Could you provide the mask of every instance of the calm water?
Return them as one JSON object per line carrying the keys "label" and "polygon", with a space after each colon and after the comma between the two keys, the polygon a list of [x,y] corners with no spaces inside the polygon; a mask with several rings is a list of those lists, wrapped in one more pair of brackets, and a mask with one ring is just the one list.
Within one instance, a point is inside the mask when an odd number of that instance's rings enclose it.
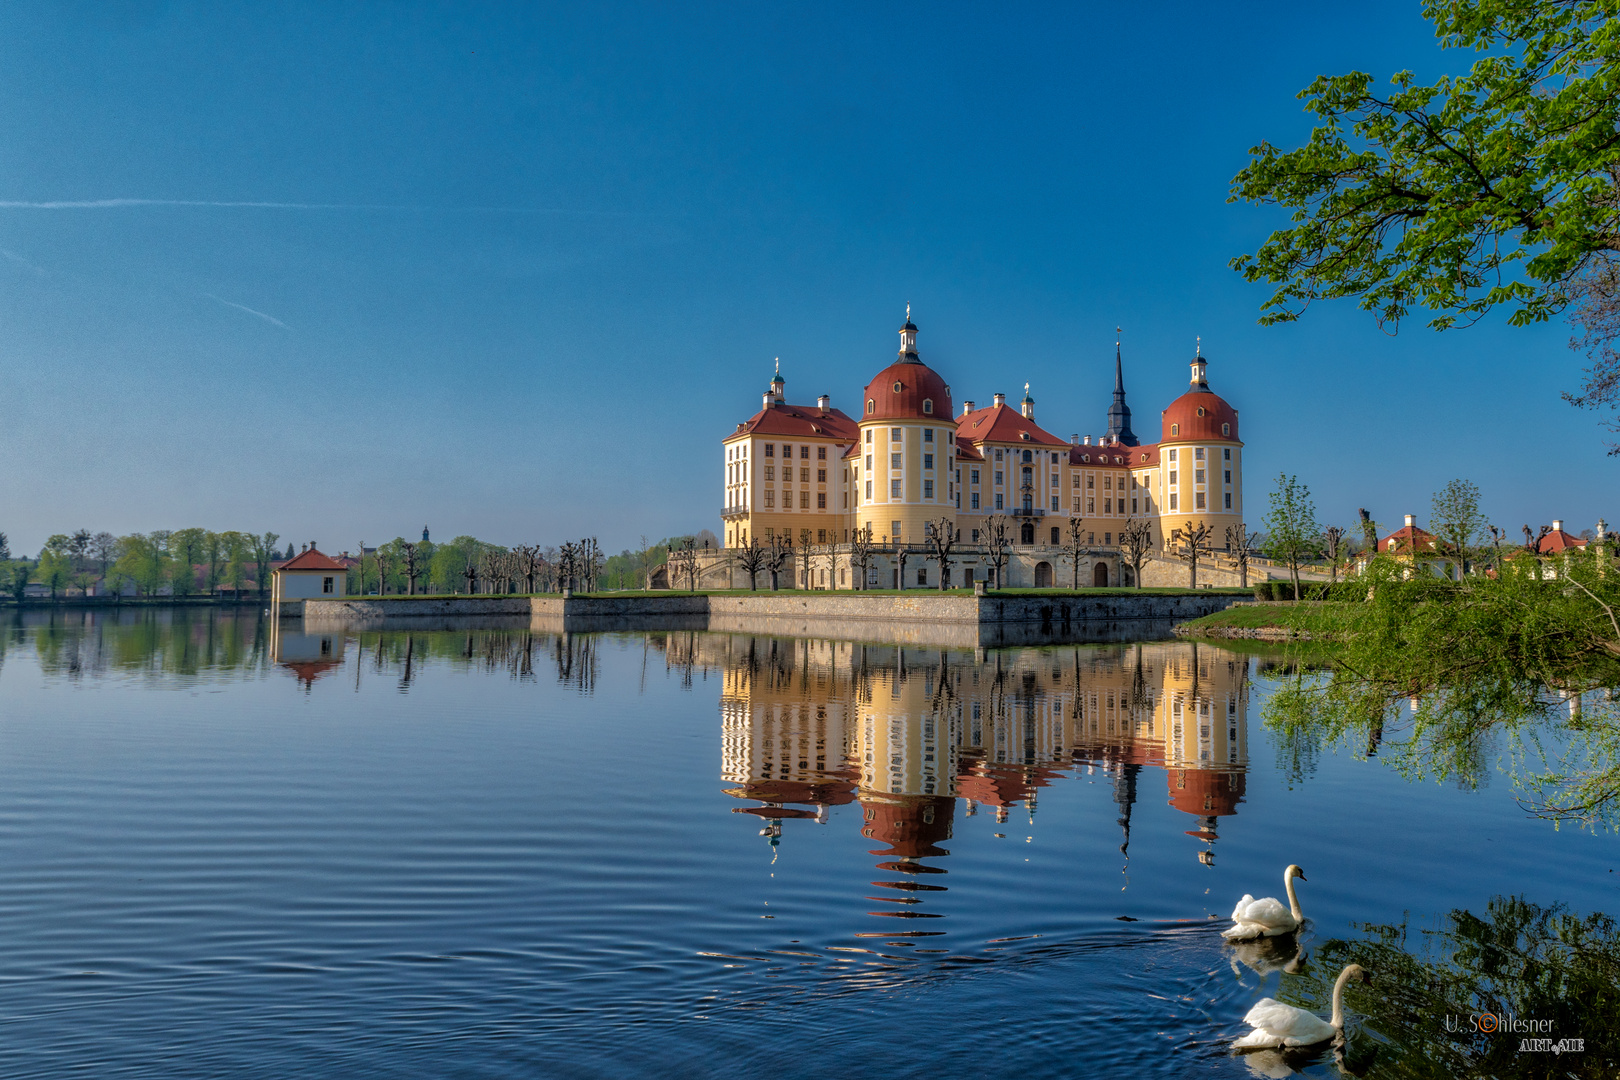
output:
{"label": "calm water", "polygon": [[[257,618],[163,613],[10,625],[0,639],[0,1076],[941,1077],[1341,1075],[1334,1059],[1235,1059],[1227,1049],[1251,1003],[1269,994],[1322,1009],[1340,957],[1379,940],[1394,959],[1450,964],[1460,912],[1481,920],[1511,897],[1580,914],[1618,912],[1616,838],[1528,819],[1504,777],[1483,791],[1406,782],[1375,759],[1275,745],[1258,712],[1269,685],[1265,657],[1175,642],[970,652],[726,634],[543,635],[518,628],[310,635]],[[1445,1036],[1443,1008],[1470,1002],[1401,986],[1399,970],[1352,997],[1352,1071],[1374,1076],[1449,1075],[1442,1051],[1486,1053]],[[1300,900],[1313,923],[1302,958],[1237,956],[1218,935],[1238,895],[1280,895],[1285,864],[1305,866]],[[1586,1055],[1506,1055],[1494,1075],[1613,1075],[1611,1049],[1589,1030]],[[1525,983],[1520,1007],[1568,1010],[1551,989]]]}

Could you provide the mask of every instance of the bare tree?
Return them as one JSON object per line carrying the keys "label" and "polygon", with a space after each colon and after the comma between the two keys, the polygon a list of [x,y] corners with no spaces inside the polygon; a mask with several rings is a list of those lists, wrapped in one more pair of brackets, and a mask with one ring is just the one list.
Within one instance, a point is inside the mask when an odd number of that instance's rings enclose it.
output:
{"label": "bare tree", "polygon": [[1084,542],[1083,531],[1083,518],[1077,514],[1069,519],[1069,538],[1062,548],[1064,560],[1071,562],[1073,587],[1077,591],[1080,587],[1079,567],[1081,562],[1090,552],[1089,546]]}
{"label": "bare tree", "polygon": [[995,584],[998,589],[1004,586],[1004,572],[1009,556],[1011,541],[1008,519],[1004,514],[990,514],[985,521],[985,543],[987,558],[991,565],[995,576]]}
{"label": "bare tree", "polygon": [[536,590],[536,584],[543,562],[538,545],[517,545],[514,550],[525,585],[525,592],[533,594]]}
{"label": "bare tree", "polygon": [[738,563],[741,568],[749,577],[749,590],[757,590],[757,574],[766,567],[768,560],[768,553],[759,543],[756,537],[750,539],[742,549],[738,557]]}
{"label": "bare tree", "polygon": [[1551,531],[1551,525],[1541,525],[1539,531],[1533,534],[1529,525],[1525,523],[1522,527],[1525,538],[1524,548],[1531,555],[1539,555],[1540,549],[1540,543]]}
{"label": "bare tree", "polygon": [[1329,526],[1323,529],[1322,551],[1330,565],[1330,582],[1336,583],[1338,569],[1343,560],[1345,549],[1344,541],[1345,535],[1345,529],[1335,526]]}
{"label": "bare tree", "polygon": [[1249,532],[1244,522],[1227,528],[1226,533],[1227,547],[1233,551],[1239,572],[1241,585],[1247,588],[1251,552],[1259,537],[1259,532]]}
{"label": "bare tree", "polygon": [[421,572],[421,568],[417,544],[410,542],[401,542],[401,550],[403,567],[407,580],[407,595],[416,595],[416,583]]}
{"label": "bare tree", "polygon": [[579,564],[579,573],[584,582],[586,592],[595,591],[601,571],[605,562],[605,557],[594,537],[589,537],[582,540],[577,547]]}
{"label": "bare tree", "polygon": [[852,586],[857,589],[865,589],[867,585],[867,577],[872,564],[873,554],[873,536],[871,525],[852,530],[850,550],[852,575],[856,578]]}
{"label": "bare tree", "polygon": [[481,553],[479,561],[480,577],[484,583],[486,592],[492,593],[505,591],[505,588],[496,588],[503,582],[505,571],[503,553],[492,550],[487,550]]}
{"label": "bare tree", "polygon": [[836,591],[837,587],[837,545],[833,543],[818,546],[817,553],[820,558],[824,560],[827,584],[830,590]]}
{"label": "bare tree", "polygon": [[1125,562],[1131,567],[1135,588],[1142,588],[1142,577],[1141,568],[1147,557],[1154,549],[1153,532],[1151,522],[1146,519],[1128,519],[1120,537],[1120,544]]}
{"label": "bare tree", "polygon": [[1171,539],[1175,554],[1189,565],[1189,588],[1197,589],[1197,570],[1199,559],[1210,552],[1210,543],[1214,530],[1206,523],[1200,520],[1174,530],[1171,535]]}
{"label": "bare tree", "polygon": [[805,530],[805,534],[801,536],[801,542],[797,549],[797,562],[801,579],[802,587],[808,589],[811,584],[811,564],[814,554],[814,548],[808,539],[808,530]]}
{"label": "bare tree", "polygon": [[783,566],[791,564],[794,555],[792,538],[790,534],[779,537],[773,536],[770,541],[770,546],[766,566],[771,576],[771,587],[774,591],[780,587],[779,578]]}
{"label": "bare tree", "polygon": [[559,550],[558,571],[558,590],[570,590],[575,588],[578,571],[578,558],[579,554],[577,546],[570,541],[561,545]]}
{"label": "bare tree", "polygon": [[952,562],[951,551],[959,536],[955,529],[954,522],[947,516],[943,515],[938,519],[929,523],[929,528],[925,530],[927,544],[931,551],[928,557],[937,563],[939,574],[939,589],[944,592],[948,587],[948,583]]}
{"label": "bare tree", "polygon": [[1378,542],[1378,525],[1371,517],[1369,512],[1364,508],[1359,508],[1358,513],[1360,525],[1363,535],[1363,540],[1366,550],[1371,553],[1376,553]]}
{"label": "bare tree", "polygon": [[688,590],[695,592],[698,561],[697,552],[694,541],[690,538],[685,538],[667,548],[667,558],[670,569],[672,588],[684,575],[688,584]]}
{"label": "bare tree", "polygon": [[910,554],[906,545],[897,541],[895,547],[895,555],[897,570],[895,579],[898,590],[906,590],[906,564]]}
{"label": "bare tree", "polygon": [[377,567],[379,581],[378,596],[386,595],[387,573],[387,558],[381,545],[379,545],[374,555]]}
{"label": "bare tree", "polygon": [[472,595],[478,593],[479,570],[478,559],[470,558],[463,564],[462,574],[466,582],[468,594]]}

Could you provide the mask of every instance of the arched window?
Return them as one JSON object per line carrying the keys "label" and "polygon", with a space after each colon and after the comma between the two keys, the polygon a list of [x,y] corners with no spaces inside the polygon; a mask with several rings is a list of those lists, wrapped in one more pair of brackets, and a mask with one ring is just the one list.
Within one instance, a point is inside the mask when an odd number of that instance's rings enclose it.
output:
{"label": "arched window", "polygon": [[1204,407],[1199,407],[1197,410],[1197,416],[1202,417],[1206,415],[1206,411]]}
{"label": "arched window", "polygon": [[1222,423],[1222,436],[1230,436],[1230,423]]}
{"label": "arched window", "polygon": [[866,410],[869,415],[875,412],[875,400],[869,399],[866,404]]}
{"label": "arched window", "polygon": [[1171,433],[1173,437],[1179,435],[1179,424],[1172,424],[1171,429]]}
{"label": "arched window", "polygon": [[900,381],[896,381],[893,385],[892,390],[896,393],[900,393],[903,389],[903,385]]}
{"label": "arched window", "polygon": [[1022,461],[1027,463],[1032,461],[1032,453],[1029,449],[1022,452]]}
{"label": "arched window", "polygon": [[933,403],[931,399],[925,399],[923,402],[923,412],[926,414],[932,414],[933,410]]}

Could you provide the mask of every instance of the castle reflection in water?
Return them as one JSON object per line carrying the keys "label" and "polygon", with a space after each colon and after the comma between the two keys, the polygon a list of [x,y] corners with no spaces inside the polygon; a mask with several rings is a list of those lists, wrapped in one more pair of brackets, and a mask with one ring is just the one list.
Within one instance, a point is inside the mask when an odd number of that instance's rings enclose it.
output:
{"label": "castle reflection in water", "polygon": [[[831,806],[859,804],[862,837],[879,844],[880,868],[921,877],[941,870],[921,860],[946,854],[956,814],[992,813],[999,824],[1020,811],[1033,821],[1041,789],[1085,772],[1111,776],[1125,851],[1134,803],[1162,776],[1170,805],[1185,813],[1200,861],[1213,862],[1219,819],[1235,815],[1243,797],[1247,760],[1247,660],[1212,646],[1180,642],[1118,646],[957,652],[823,640],[707,635],[669,643],[673,652],[686,645],[703,654],[688,659],[723,672],[721,773],[728,794],[753,804],[736,810],[763,819],[762,833],[775,845],[797,818],[827,823]],[[910,880],[886,883],[906,905],[939,886]]]}

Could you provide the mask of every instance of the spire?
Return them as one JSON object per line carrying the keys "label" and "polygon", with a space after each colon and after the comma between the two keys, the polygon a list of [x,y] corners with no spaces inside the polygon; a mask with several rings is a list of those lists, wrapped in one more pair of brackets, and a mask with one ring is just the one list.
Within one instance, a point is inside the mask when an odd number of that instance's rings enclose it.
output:
{"label": "spire", "polygon": [[[1112,403],[1108,410],[1108,428],[1105,438],[1127,446],[1139,446],[1139,439],[1131,430],[1130,422],[1131,412],[1126,403],[1126,395],[1123,383],[1121,347],[1120,338],[1116,336],[1116,378]],[[1120,328],[1116,326],[1116,335],[1123,333]]]}
{"label": "spire", "polygon": [[1030,392],[1030,385],[1027,381],[1025,384],[1025,394],[1021,404],[1021,413],[1024,417],[1033,421],[1034,417],[1034,400]]}
{"label": "spire", "polygon": [[778,356],[775,360],[775,373],[765,397],[766,408],[773,404],[782,404],[785,400],[785,380],[780,371],[780,359]]}
{"label": "spire", "polygon": [[917,328],[911,321],[910,305],[908,301],[906,312],[906,321],[900,331],[901,345],[899,352],[899,363],[921,363],[916,347],[916,340]]}
{"label": "spire", "polygon": [[1190,392],[1211,392],[1207,380],[1207,360],[1201,356],[1201,336],[1198,336],[1195,358],[1191,363],[1191,369]]}

